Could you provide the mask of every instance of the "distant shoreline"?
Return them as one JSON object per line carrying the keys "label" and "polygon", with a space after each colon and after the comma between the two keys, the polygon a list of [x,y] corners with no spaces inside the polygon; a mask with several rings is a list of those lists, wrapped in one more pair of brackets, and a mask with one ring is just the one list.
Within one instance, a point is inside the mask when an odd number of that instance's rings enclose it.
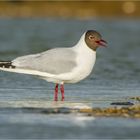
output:
{"label": "distant shoreline", "polygon": [[140,1],[129,2],[125,1],[77,1],[21,1],[11,1],[13,0],[5,2],[3,1],[0,2],[0,17],[25,17],[49,17],[72,18],[85,19],[89,19],[99,17],[106,17],[110,18],[115,17],[119,17],[136,18],[140,17]]}

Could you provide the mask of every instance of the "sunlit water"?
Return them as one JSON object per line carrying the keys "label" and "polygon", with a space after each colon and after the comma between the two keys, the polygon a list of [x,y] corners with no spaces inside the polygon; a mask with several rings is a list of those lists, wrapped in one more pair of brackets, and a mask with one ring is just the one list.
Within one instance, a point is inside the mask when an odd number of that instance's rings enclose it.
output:
{"label": "sunlit water", "polygon": [[[139,88],[140,78],[140,63],[139,59],[140,47],[140,27],[139,29],[140,21],[138,20],[121,20],[117,19],[113,20],[69,20],[47,19],[0,19],[0,60],[9,60],[22,55],[41,52],[54,47],[69,47],[76,44],[83,32],[89,29],[97,29],[108,43],[108,48],[100,48],[97,52],[97,59],[96,64],[92,73],[87,79],[76,84],[65,85],[65,94],[66,98],[65,102],[59,102],[57,103],[53,102],[53,94],[54,84],[49,83],[31,76],[19,74],[3,72],[0,72],[0,138],[86,138],[140,138],[140,121],[138,120],[119,118],[101,118],[87,117],[80,114],[43,114],[38,108],[67,107],[71,108],[78,107],[105,107],[110,106],[111,103],[115,101],[124,101],[128,98],[134,96],[139,96],[140,86]],[[25,107],[28,111],[24,111]],[[33,110],[30,108],[36,108]]]}

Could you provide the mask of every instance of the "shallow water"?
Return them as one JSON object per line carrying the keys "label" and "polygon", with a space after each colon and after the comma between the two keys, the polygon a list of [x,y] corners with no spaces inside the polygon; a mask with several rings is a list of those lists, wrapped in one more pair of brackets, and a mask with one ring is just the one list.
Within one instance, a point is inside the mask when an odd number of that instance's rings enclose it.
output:
{"label": "shallow water", "polygon": [[140,89],[139,85],[140,81],[140,67],[139,55],[140,49],[140,42],[139,38],[140,34],[140,20],[124,20],[120,19],[96,20],[70,20],[48,19],[0,19],[0,60],[9,60],[21,55],[27,55],[27,54],[40,52],[55,47],[68,47],[76,44],[83,32],[88,29],[97,29],[108,43],[108,48],[98,48],[96,64],[92,73],[87,79],[76,84],[71,84],[65,85],[66,94],[65,92],[66,99],[65,102],[53,102],[53,94],[54,84],[49,83],[31,76],[19,74],[3,72],[0,72],[0,137],[3,138],[77,138],[140,138],[139,130],[140,128],[140,123],[138,119],[115,118],[101,118],[89,117],[82,114],[77,114],[73,113],[69,114],[65,113],[53,114],[42,113],[42,109],[62,107],[76,108],[97,107],[108,107],[113,101],[125,101],[130,97],[140,95]]}

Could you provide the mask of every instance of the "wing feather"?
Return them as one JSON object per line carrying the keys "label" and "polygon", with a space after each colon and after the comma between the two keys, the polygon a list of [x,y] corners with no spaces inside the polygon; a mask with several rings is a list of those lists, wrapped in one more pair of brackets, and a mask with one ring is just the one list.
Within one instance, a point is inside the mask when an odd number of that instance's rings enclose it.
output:
{"label": "wing feather", "polygon": [[45,72],[53,74],[57,74],[66,73],[72,71],[76,66],[76,60],[75,62],[76,57],[76,53],[70,48],[56,48],[58,49],[53,49],[46,51],[42,53],[30,55],[19,57],[13,60],[12,63],[12,64],[18,68],[28,69],[33,70],[42,71],[40,72]]}

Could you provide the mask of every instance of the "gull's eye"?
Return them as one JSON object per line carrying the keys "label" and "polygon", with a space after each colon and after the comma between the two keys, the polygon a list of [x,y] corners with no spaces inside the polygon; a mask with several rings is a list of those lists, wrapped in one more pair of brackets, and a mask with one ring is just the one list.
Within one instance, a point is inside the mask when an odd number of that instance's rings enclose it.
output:
{"label": "gull's eye", "polygon": [[89,37],[90,40],[93,40],[95,37],[91,35]]}

